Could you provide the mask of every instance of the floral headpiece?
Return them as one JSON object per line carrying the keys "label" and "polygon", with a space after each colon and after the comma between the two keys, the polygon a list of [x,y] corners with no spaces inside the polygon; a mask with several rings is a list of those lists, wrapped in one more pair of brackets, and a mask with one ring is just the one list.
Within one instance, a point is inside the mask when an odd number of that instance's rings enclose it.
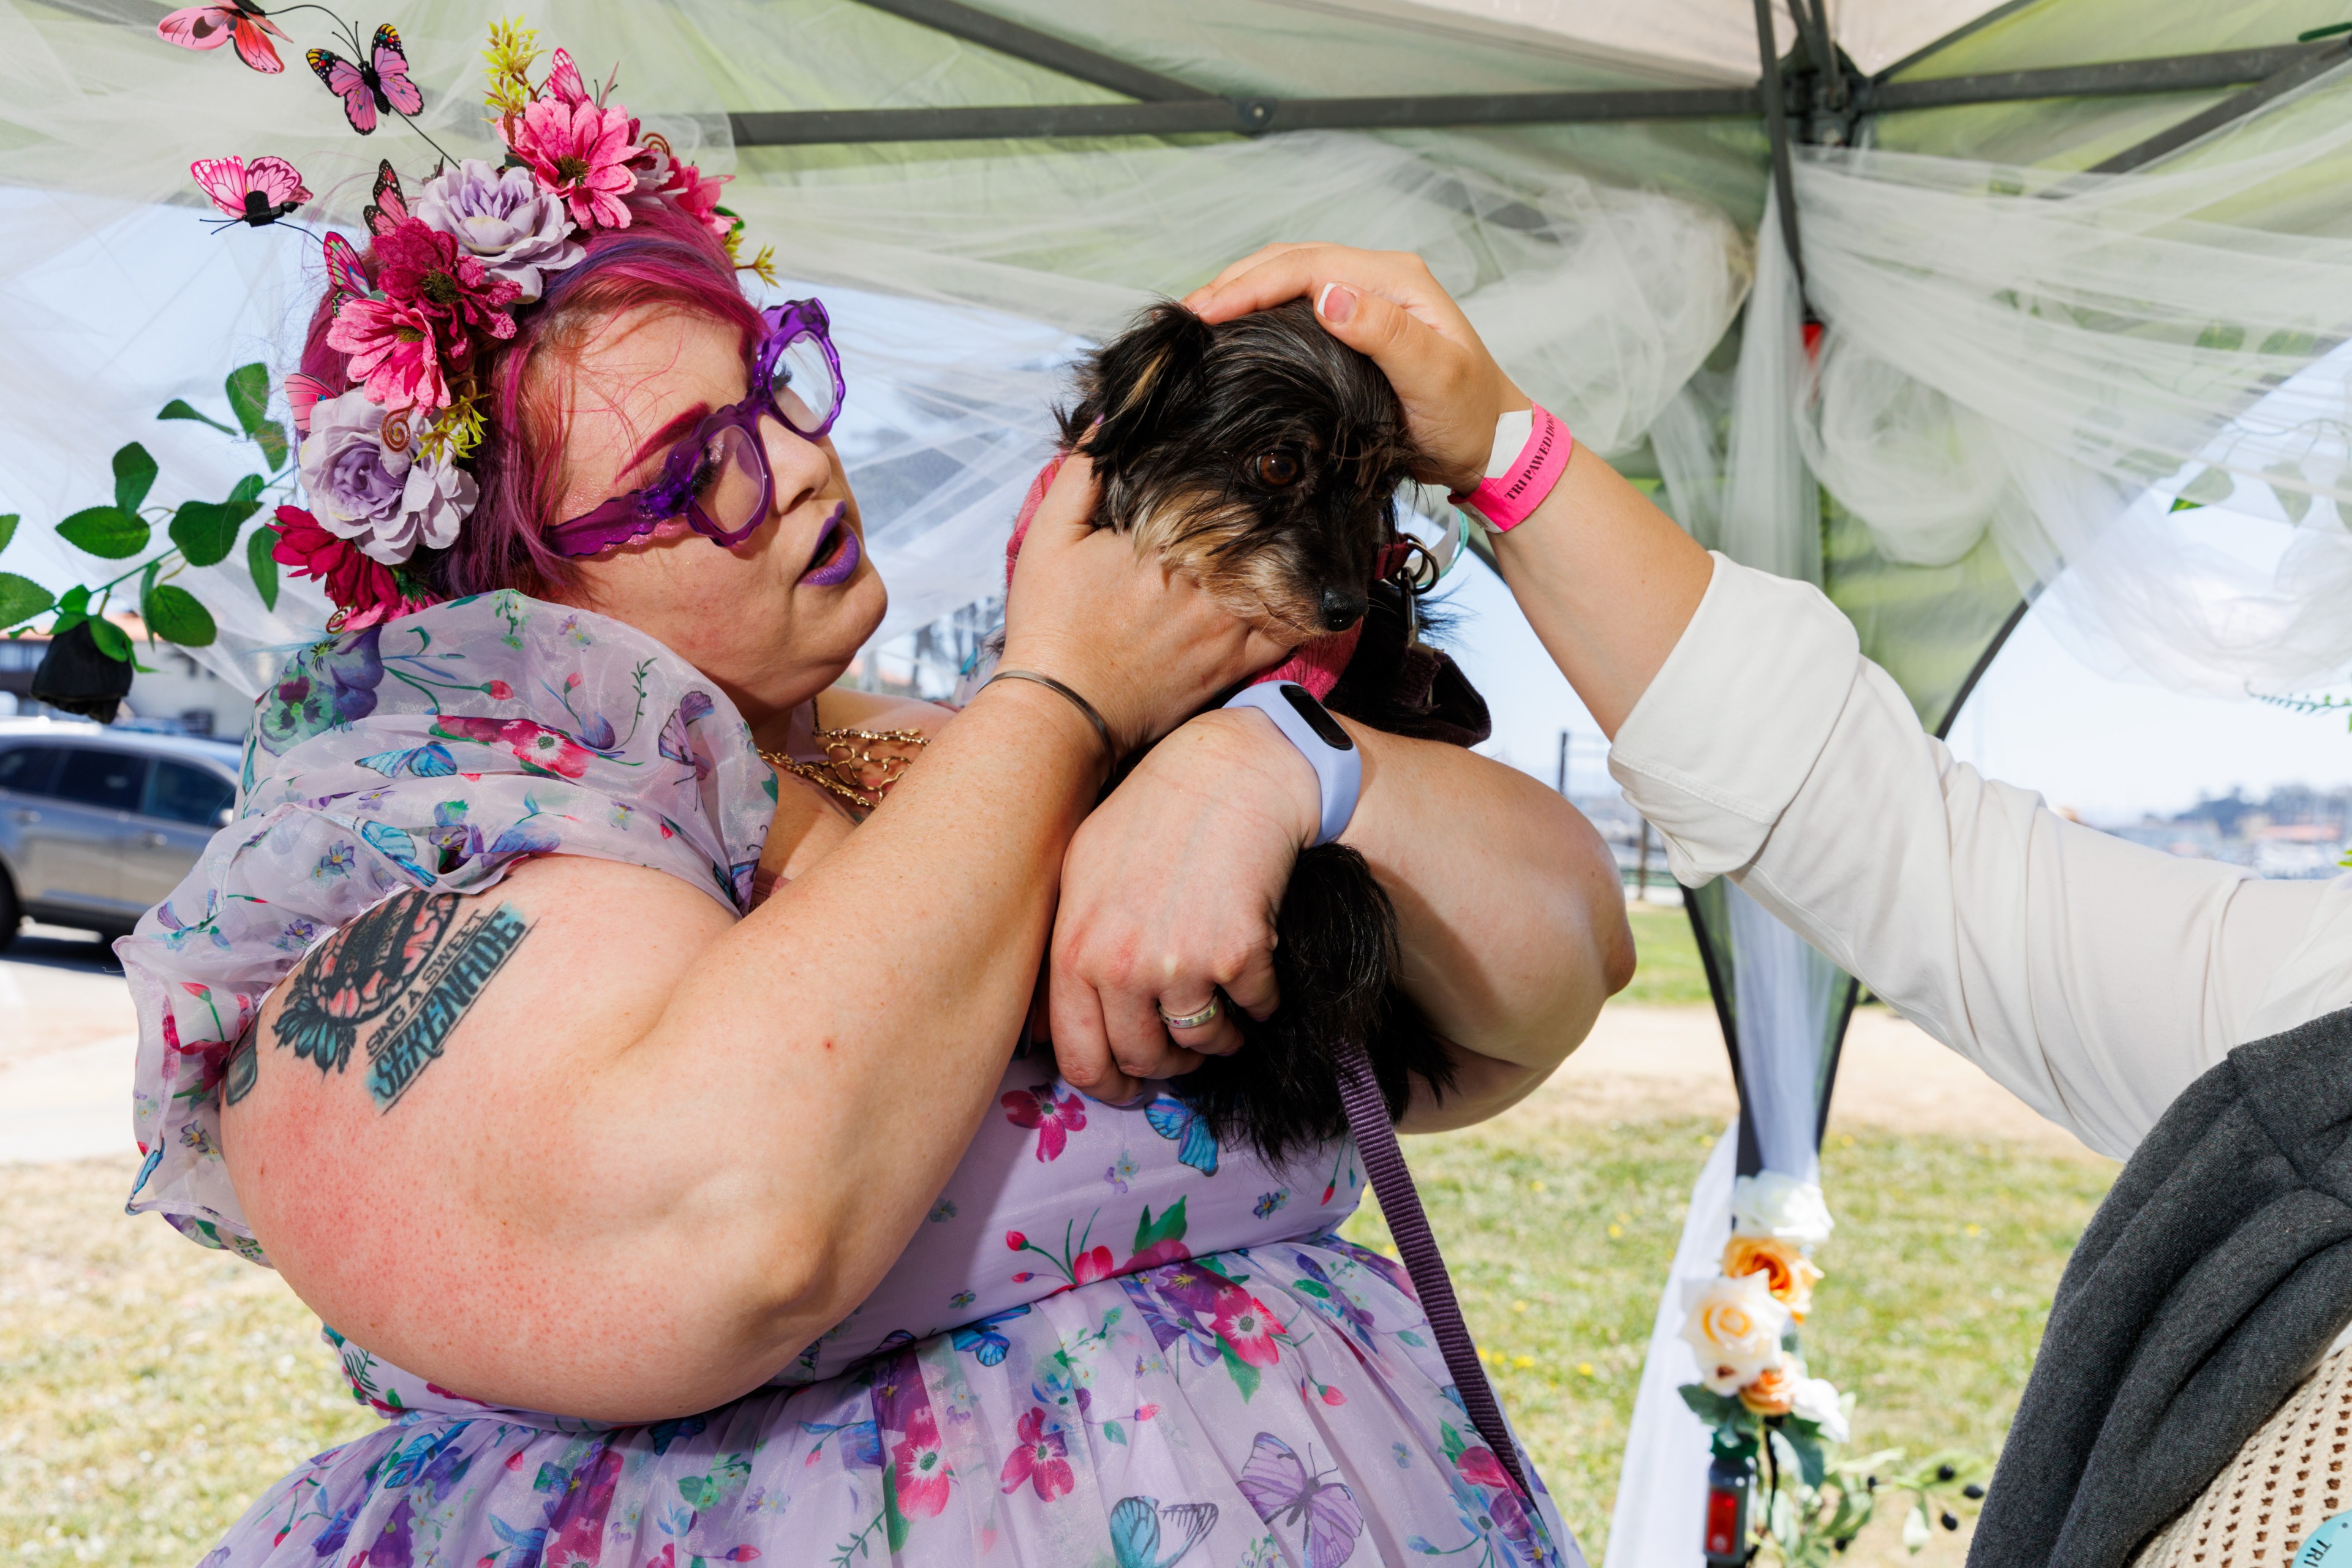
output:
{"label": "floral headpiece", "polygon": [[[131,660],[129,640],[107,618],[111,595],[136,577],[147,632],[161,640],[202,647],[216,635],[212,616],[171,576],[228,556],[246,521],[298,481],[310,506],[277,505],[274,523],[256,530],[245,554],[265,605],[275,607],[278,565],[320,581],[337,610],[333,629],[357,628],[432,602],[415,553],[454,545],[479,496],[469,461],[484,437],[484,350],[516,334],[519,315],[541,300],[551,278],[580,263],[593,233],[631,226],[631,195],[657,193],[708,227],[740,268],[772,283],[772,249],[741,260],[742,221],[718,202],[726,176],[708,176],[612,99],[617,75],[593,89],[560,47],[534,79],[541,55],[533,31],[504,20],[488,30],[487,120],[507,150],[502,163],[453,158],[414,122],[425,105],[394,26],[382,25],[363,48],[357,29],[340,23],[351,57],[314,47],[304,57],[357,134],[372,134],[382,113],[399,117],[440,156],[412,198],[390,160],[382,161],[363,217],[372,244],[366,255],[338,233],[320,237],[333,314],[326,342],[346,355],[351,383],[338,387],[298,373],[283,387],[299,441],[266,416],[268,382],[260,365],[240,367],[228,381],[232,416],[269,461],[270,476],[248,475],[223,502],[188,500],[169,513],[170,546],[103,584],[77,586],[56,597],[32,581],[0,572],[0,631],[55,611],[52,648],[120,668]],[[191,171],[221,216],[215,226],[285,225],[312,195],[286,159],[230,157],[197,160]],[[143,504],[157,467],[135,441],[115,455],[116,504],[85,509],[58,525],[68,543],[112,561],[144,555],[164,510]],[[284,70],[272,40],[288,37],[252,0],[215,0],[170,13],[157,29],[166,42],[202,51],[230,43],[248,68],[268,75]],[[175,398],[161,417],[194,419],[241,434]],[[37,694],[75,707],[75,692],[36,675]],[[130,675],[93,666],[116,697]],[[17,520],[0,515],[0,548]]]}
{"label": "floral headpiece", "polygon": [[[589,235],[631,225],[631,194],[666,195],[737,255],[742,224],[717,200],[727,176],[707,176],[612,99],[613,79],[592,90],[565,50],[555,48],[540,80],[535,35],[509,22],[493,25],[488,51],[490,122],[509,151],[502,165],[472,159],[444,163],[409,201],[389,161],[382,164],[365,218],[374,244],[368,259],[336,235],[324,241],[335,315],[326,342],[347,354],[353,385],[336,389],[298,374],[286,386],[300,439],[299,470],[312,510],[280,509],[281,560],[324,581],[352,626],[403,611],[425,597],[422,586],[399,569],[419,548],[447,549],[476,505],[478,487],[464,465],[482,438],[484,384],[475,370],[486,344],[514,336],[517,313],[541,300],[551,277],[579,263]],[[765,250],[746,267],[768,278],[772,256]]]}

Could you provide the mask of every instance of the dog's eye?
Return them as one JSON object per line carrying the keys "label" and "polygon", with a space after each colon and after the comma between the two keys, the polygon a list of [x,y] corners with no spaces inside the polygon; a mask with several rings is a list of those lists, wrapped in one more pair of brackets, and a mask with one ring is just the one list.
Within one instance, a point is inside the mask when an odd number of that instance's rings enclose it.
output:
{"label": "dog's eye", "polygon": [[1277,450],[1258,455],[1252,462],[1252,469],[1258,481],[1273,488],[1287,487],[1298,480],[1301,471],[1299,462],[1292,454]]}

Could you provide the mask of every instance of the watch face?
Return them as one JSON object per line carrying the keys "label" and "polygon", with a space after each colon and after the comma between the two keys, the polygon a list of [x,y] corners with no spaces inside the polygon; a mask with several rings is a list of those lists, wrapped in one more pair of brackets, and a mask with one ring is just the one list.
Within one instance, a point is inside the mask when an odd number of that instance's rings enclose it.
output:
{"label": "watch face", "polygon": [[1348,751],[1354,749],[1352,740],[1345,730],[1313,695],[1301,686],[1285,681],[1279,688],[1282,696],[1326,744],[1334,750]]}

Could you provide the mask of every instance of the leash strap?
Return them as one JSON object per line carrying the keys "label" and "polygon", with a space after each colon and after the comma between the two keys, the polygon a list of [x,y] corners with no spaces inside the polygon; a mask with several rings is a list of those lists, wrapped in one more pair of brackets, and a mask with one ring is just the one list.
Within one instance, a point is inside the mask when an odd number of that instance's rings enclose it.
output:
{"label": "leash strap", "polygon": [[1341,1043],[1336,1062],[1340,1093],[1353,1139],[1412,1285],[1470,1420],[1526,1497],[1533,1496],[1456,1301],[1448,1273],[1400,1148],[1387,1107],[1362,1045],[1351,1040]]}

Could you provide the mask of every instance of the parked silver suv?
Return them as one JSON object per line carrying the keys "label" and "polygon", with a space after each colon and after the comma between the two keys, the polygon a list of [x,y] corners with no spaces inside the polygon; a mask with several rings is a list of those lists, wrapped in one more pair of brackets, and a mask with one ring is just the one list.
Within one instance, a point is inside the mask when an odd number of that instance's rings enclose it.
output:
{"label": "parked silver suv", "polygon": [[128,930],[147,909],[164,899],[189,871],[214,832],[231,820],[240,755],[234,745],[190,738],[112,731],[98,725],[41,719],[0,720],[0,947],[14,940],[25,917],[113,934]]}

